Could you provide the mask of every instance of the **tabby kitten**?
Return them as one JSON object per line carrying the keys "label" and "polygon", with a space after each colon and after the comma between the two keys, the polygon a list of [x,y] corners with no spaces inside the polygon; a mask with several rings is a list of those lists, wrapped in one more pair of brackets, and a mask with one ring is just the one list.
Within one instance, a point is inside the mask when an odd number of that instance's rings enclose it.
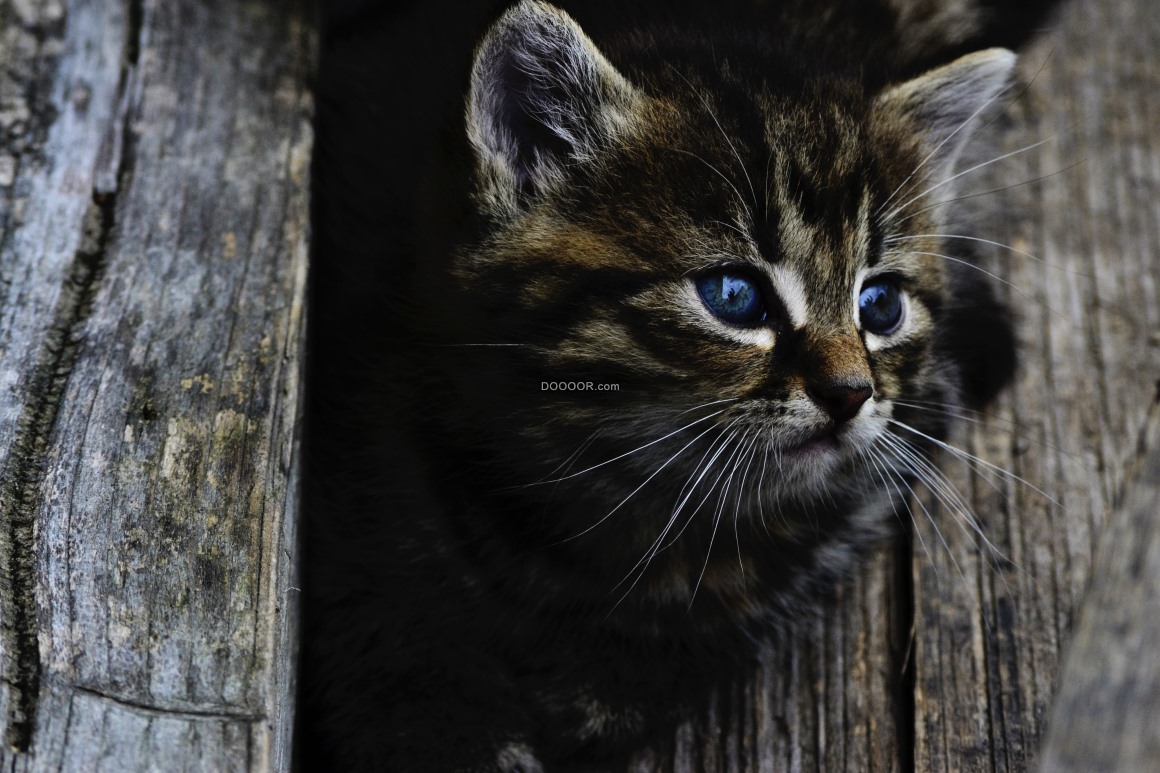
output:
{"label": "tabby kitten", "polygon": [[[319,238],[323,252],[382,251],[387,267],[320,277],[315,357],[342,371],[339,379],[314,371],[313,474],[308,500],[302,755],[308,769],[538,771],[566,764],[601,768],[692,705],[760,640],[815,603],[889,527],[909,448],[945,433],[935,414],[908,412],[903,404],[983,400],[1009,376],[1011,331],[989,290],[937,240],[955,181],[954,162],[981,114],[1004,91],[1016,56],[1004,48],[970,49],[988,40],[982,15],[959,3],[960,25],[923,27],[926,3],[782,2],[714,8],[573,2],[570,14],[538,0],[524,0],[500,14],[476,46],[452,139],[433,141],[422,165],[394,146],[400,175],[374,181],[397,189],[391,240],[357,245],[328,207],[376,217],[364,200],[344,193],[357,163],[339,169],[323,106]],[[415,120],[395,103],[392,121]]]}

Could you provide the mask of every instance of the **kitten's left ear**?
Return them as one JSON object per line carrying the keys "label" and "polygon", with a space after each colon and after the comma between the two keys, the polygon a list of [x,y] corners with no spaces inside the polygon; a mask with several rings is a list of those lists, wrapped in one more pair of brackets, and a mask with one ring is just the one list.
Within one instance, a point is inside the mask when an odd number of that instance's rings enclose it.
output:
{"label": "kitten's left ear", "polygon": [[917,130],[922,138],[923,157],[929,157],[923,169],[929,179],[941,182],[950,176],[955,160],[974,129],[973,120],[1007,87],[1017,56],[1005,48],[992,48],[967,55],[906,82],[890,87],[878,97],[875,106],[876,119],[889,125],[902,121],[909,132]]}
{"label": "kitten's left ear", "polygon": [[539,194],[559,179],[563,166],[570,161],[587,158],[626,126],[638,97],[634,88],[612,66],[568,14],[539,0],[524,0],[500,18],[477,47],[467,108],[468,135],[477,157],[481,181],[487,192],[507,209],[516,207],[522,197]]}

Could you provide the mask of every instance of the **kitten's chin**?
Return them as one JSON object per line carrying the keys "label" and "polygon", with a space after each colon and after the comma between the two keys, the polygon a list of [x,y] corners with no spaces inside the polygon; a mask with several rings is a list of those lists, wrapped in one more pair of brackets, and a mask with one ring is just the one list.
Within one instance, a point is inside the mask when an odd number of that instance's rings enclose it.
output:
{"label": "kitten's chin", "polygon": [[809,437],[788,448],[785,452],[787,456],[796,456],[804,458],[809,458],[828,453],[835,453],[839,451],[841,442],[837,434],[832,430],[826,430]]}
{"label": "kitten's chin", "polygon": [[780,452],[780,466],[784,484],[801,489],[800,493],[814,492],[820,489],[827,489],[833,484],[834,476],[861,454],[870,438],[864,436],[868,428],[857,430],[830,427],[818,431],[783,448]]}
{"label": "kitten's chin", "polygon": [[779,465],[783,484],[809,491],[825,485],[830,476],[837,471],[850,452],[849,442],[841,438],[831,430],[813,435],[782,450]]}
{"label": "kitten's chin", "polygon": [[837,461],[851,455],[861,440],[859,433],[848,427],[838,426],[829,426],[820,428],[783,446],[781,452],[783,459],[817,463],[821,463],[829,459]]}

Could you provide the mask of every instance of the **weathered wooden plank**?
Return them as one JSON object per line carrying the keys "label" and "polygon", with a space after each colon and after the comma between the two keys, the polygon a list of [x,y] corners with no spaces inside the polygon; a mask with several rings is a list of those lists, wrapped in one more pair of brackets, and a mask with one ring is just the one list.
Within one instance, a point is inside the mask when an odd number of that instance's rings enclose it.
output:
{"label": "weathered wooden plank", "polygon": [[16,67],[38,83],[21,93],[46,94],[28,110],[44,137],[0,153],[16,159],[12,185],[4,188],[0,344],[6,388],[0,395],[0,470],[3,477],[3,685],[0,700],[8,725],[4,764],[34,770],[170,770],[281,769],[289,766],[297,603],[293,597],[301,350],[307,250],[307,210],[315,43],[307,3],[73,0],[60,4],[0,3],[0,35],[25,54]]}
{"label": "weathered wooden plank", "polygon": [[1160,438],[1160,394],[1149,427],[1140,447],[1141,455],[1122,502],[1109,519],[1093,567],[1093,581],[1082,607],[1066,662],[1043,753],[1042,771],[1154,771],[1160,758],[1160,589]]}
{"label": "weathered wooden plank", "polygon": [[286,769],[284,764],[276,767],[270,759],[255,759],[255,746],[264,740],[260,720],[250,721],[169,711],[159,712],[149,707],[133,706],[64,685],[50,686],[41,696],[39,712],[43,722],[37,729],[33,756],[20,761],[30,770],[77,771],[101,771],[144,770],[165,773],[178,770],[211,773],[228,771]]}
{"label": "weathered wooden plank", "polygon": [[66,356],[67,328],[80,301],[78,280],[88,271],[83,256],[95,248],[86,232],[97,216],[92,195],[109,159],[102,152],[114,121],[127,23],[124,5],[77,4],[67,25],[63,23],[64,9],[59,3],[0,3],[6,76],[0,83],[0,249],[0,543],[0,736],[7,745],[26,746],[36,692],[37,654],[33,566],[31,562],[37,462],[57,407],[50,395],[60,391],[58,372]]}
{"label": "weathered wooden plank", "polygon": [[[946,547],[927,518],[920,517],[917,528],[931,555],[916,544],[913,562],[916,592],[916,768],[922,770],[1025,770],[1034,764],[1075,608],[1092,573],[1091,555],[1134,456],[1160,368],[1155,278],[1160,275],[1160,237],[1154,204],[1160,185],[1155,123],[1147,121],[1160,78],[1151,61],[1160,38],[1160,24],[1144,2],[1100,1],[1065,5],[1057,30],[1024,55],[1023,74],[1033,85],[1008,110],[1015,120],[996,124],[1003,152],[1050,140],[983,174],[964,193],[1033,182],[976,200],[983,206],[969,232],[1013,247],[982,250],[985,269],[1003,277],[1009,302],[1018,312],[1022,360],[1017,382],[985,416],[978,416],[958,439],[962,447],[986,461],[971,472],[944,461],[944,467],[979,519],[994,551],[973,530],[956,525],[952,507],[926,501]],[[1000,475],[989,464],[1019,476]]]}
{"label": "weathered wooden plank", "polygon": [[906,597],[897,586],[897,556],[886,550],[872,561],[865,574],[843,589],[835,604],[808,625],[802,625],[793,640],[766,648],[752,677],[733,686],[726,694],[713,695],[702,715],[678,728],[672,743],[640,753],[628,767],[636,773],[659,771],[688,772],[841,770],[898,771],[909,759],[908,750],[898,748],[900,738],[906,738],[898,724],[902,709],[895,694],[905,679],[903,672],[909,633],[904,625],[910,610],[898,604]]}

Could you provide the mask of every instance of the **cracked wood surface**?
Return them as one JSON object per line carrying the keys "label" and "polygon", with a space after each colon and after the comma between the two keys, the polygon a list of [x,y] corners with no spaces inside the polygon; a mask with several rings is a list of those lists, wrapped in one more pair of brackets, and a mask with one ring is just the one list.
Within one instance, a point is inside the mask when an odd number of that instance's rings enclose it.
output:
{"label": "cracked wood surface", "polygon": [[[1044,144],[963,177],[958,195],[989,193],[961,202],[947,232],[994,240],[1008,247],[970,243],[983,269],[994,274],[1016,315],[1021,360],[1015,383],[983,414],[965,414],[952,443],[980,459],[968,464],[944,452],[939,466],[961,494],[962,504],[918,488],[911,549],[881,555],[826,616],[782,651],[767,653],[756,676],[729,694],[714,696],[702,717],[679,728],[671,742],[639,754],[632,771],[892,771],[1155,770],[1160,754],[1159,628],[1160,536],[1157,526],[1160,437],[1144,428],[1155,413],[1160,379],[1160,68],[1160,18],[1145,0],[1093,0],[1065,4],[1051,29],[1022,54],[1018,86],[961,168],[1046,140]],[[964,509],[978,517],[981,534],[965,522]]]}
{"label": "cracked wood surface", "polygon": [[306,2],[121,0],[0,0],[0,297],[0,765],[7,770],[262,770],[288,767],[296,643],[295,550],[301,353],[307,249],[307,213],[315,39]]}

